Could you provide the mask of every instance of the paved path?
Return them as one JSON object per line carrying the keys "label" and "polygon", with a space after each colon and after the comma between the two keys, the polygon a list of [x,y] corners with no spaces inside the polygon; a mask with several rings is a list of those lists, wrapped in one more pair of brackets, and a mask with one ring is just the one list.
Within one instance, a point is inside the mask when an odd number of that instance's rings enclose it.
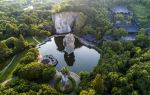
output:
{"label": "paved path", "polygon": [[16,78],[11,78],[9,79],[8,79],[1,83],[1,86],[5,86],[8,82]]}
{"label": "paved path", "polygon": [[[70,76],[75,80],[77,87],[80,82],[80,78],[76,73],[72,72],[70,72]],[[55,75],[56,78],[62,76],[62,73],[56,70],[56,77]]]}
{"label": "paved path", "polygon": [[[4,75],[7,70],[11,64],[12,64],[17,55],[15,55],[9,63],[0,73],[1,73],[0,77],[6,76]],[[7,80],[2,83],[3,84],[4,84],[8,82]],[[7,77],[8,77],[8,76],[7,75]]]}
{"label": "paved path", "polygon": [[10,63],[9,64],[9,65],[13,62],[17,55],[15,55],[12,59]]}
{"label": "paved path", "polygon": [[40,43],[35,37],[32,37],[39,45]]}
{"label": "paved path", "polygon": [[15,57],[14,55],[12,59],[7,66],[0,72],[1,74],[6,68],[7,70],[8,66],[10,66],[16,57],[18,55],[15,55]]}
{"label": "paved path", "polygon": [[75,74],[77,73],[71,72],[70,71],[70,76],[76,81],[77,87],[80,82],[80,78],[79,75]]}

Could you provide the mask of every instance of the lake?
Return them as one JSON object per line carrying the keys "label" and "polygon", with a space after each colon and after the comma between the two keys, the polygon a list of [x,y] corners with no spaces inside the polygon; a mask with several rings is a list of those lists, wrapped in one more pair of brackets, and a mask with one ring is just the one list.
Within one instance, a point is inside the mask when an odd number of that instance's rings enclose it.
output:
{"label": "lake", "polygon": [[95,49],[91,48],[88,47],[83,45],[76,37],[75,42],[75,47],[74,52],[69,55],[66,53],[65,53],[64,49],[65,49],[63,45],[63,40],[64,36],[58,36],[56,37],[52,37],[51,40],[44,43],[42,43],[38,49],[41,55],[43,56],[47,55],[51,55],[55,57],[58,61],[58,64],[56,65],[56,69],[60,71],[64,66],[68,67],[71,71],[76,73],[78,74],[83,71],[84,72],[91,72],[98,63],[100,58],[100,54]]}

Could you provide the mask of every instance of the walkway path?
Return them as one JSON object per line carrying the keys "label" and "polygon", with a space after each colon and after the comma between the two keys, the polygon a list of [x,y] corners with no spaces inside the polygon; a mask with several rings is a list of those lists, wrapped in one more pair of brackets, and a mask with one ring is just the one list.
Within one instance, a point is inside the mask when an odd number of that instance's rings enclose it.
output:
{"label": "walkway path", "polygon": [[40,43],[35,37],[32,37],[39,45]]}
{"label": "walkway path", "polygon": [[9,82],[15,79],[15,77],[8,79],[1,83],[1,86],[4,86]]}
{"label": "walkway path", "polygon": [[[9,74],[11,72],[10,68],[11,69],[10,67],[14,64],[12,64],[15,59],[17,56],[18,55],[15,55],[10,62],[0,73],[0,82],[5,81],[3,79],[7,78],[9,76],[8,72]],[[9,73],[9,71],[10,71],[10,72]]]}
{"label": "walkway path", "polygon": [[70,76],[76,81],[77,87],[80,82],[80,78],[79,75],[75,74],[77,73],[71,72],[70,71]]}
{"label": "walkway path", "polygon": [[15,55],[12,59],[10,63],[8,64],[11,64],[13,62],[17,55]]}
{"label": "walkway path", "polygon": [[[76,73],[72,72],[70,72],[70,76],[75,80],[77,87],[80,82],[80,78]],[[56,77],[55,75],[56,78],[62,76],[62,73],[56,70]]]}

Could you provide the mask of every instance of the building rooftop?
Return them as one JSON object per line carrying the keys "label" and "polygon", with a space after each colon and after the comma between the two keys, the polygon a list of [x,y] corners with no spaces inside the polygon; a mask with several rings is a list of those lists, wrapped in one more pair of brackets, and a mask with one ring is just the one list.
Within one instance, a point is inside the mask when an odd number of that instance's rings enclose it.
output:
{"label": "building rooftop", "polygon": [[128,6],[116,6],[112,8],[111,7],[111,11],[115,13],[130,13],[130,12],[127,7]]}
{"label": "building rooftop", "polygon": [[148,35],[150,35],[150,27],[146,29]]}
{"label": "building rooftop", "polygon": [[89,42],[96,42],[96,37],[93,35],[88,34],[83,36],[82,35],[82,39],[83,39]]}
{"label": "building rooftop", "polygon": [[149,33],[150,31],[150,27],[146,29]]}
{"label": "building rooftop", "polygon": [[138,26],[130,24],[130,25],[117,24],[113,25],[117,28],[123,28],[129,33],[135,33],[139,32],[140,28]]}
{"label": "building rooftop", "polygon": [[47,64],[49,64],[50,60],[48,59],[44,59],[40,62],[42,63]]}
{"label": "building rooftop", "polygon": [[139,28],[135,26],[126,26],[128,27],[124,27],[127,31],[127,32],[131,33],[135,33],[139,32]]}

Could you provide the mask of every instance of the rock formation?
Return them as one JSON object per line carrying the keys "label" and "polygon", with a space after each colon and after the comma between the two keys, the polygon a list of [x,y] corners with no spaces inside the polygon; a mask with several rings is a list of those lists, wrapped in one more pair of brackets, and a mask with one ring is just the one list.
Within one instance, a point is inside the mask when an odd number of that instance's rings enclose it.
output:
{"label": "rock formation", "polygon": [[[79,22],[80,19],[78,19],[82,17],[81,16],[83,17],[81,18],[86,18],[86,16],[82,13],[76,12],[62,12],[60,13],[56,13],[53,15],[52,16],[53,21],[55,26],[56,32],[56,33],[60,34],[64,33],[68,33],[72,31],[72,30],[73,25],[77,25],[76,24],[77,20]],[[81,26],[79,25],[83,25],[83,24],[79,24],[78,22],[77,26],[78,25],[79,28]],[[85,23],[85,19],[84,21],[80,21],[83,23]],[[84,17],[83,16],[84,15]]]}
{"label": "rock formation", "polygon": [[65,48],[64,50],[68,55],[72,53],[74,50],[75,46],[74,42],[75,44],[75,40],[74,35],[69,33],[70,34],[67,34],[63,40],[63,44]]}
{"label": "rock formation", "polygon": [[55,24],[56,33],[58,33],[58,34],[71,32],[71,27],[72,29],[75,20],[78,14],[79,13],[73,12],[61,12],[63,13],[58,13],[54,14],[52,18],[53,18],[54,26]]}

